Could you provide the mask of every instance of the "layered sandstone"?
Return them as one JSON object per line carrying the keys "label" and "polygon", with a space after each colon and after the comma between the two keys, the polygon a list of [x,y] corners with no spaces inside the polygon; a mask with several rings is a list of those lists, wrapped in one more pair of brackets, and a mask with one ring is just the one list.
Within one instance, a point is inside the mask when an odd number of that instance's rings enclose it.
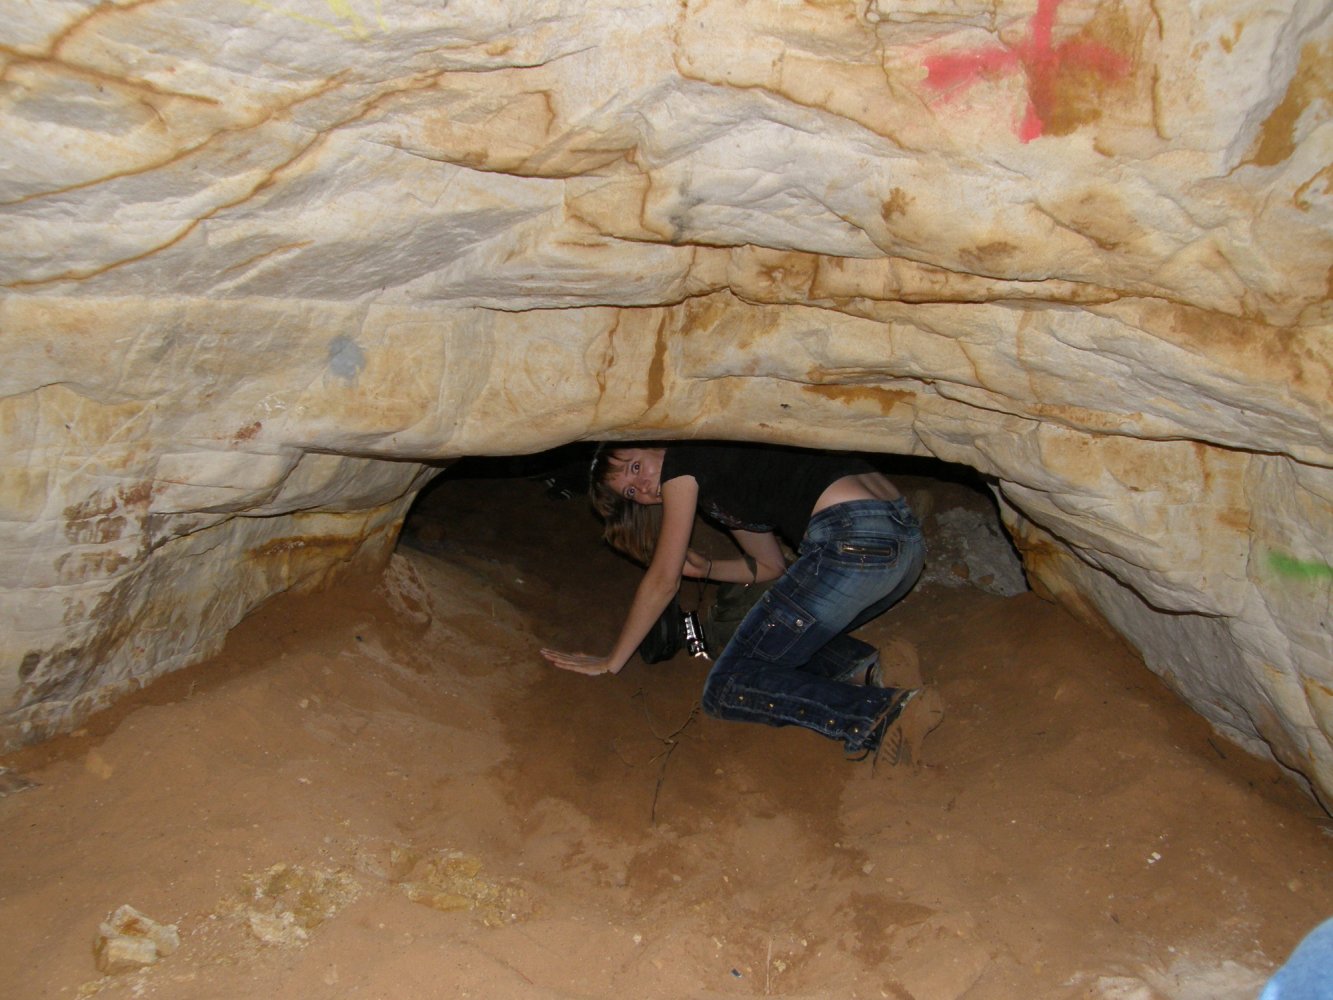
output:
{"label": "layered sandstone", "polygon": [[0,245],[3,416],[0,730],[7,745],[60,731],[119,693],[213,652],[232,624],[270,595],[383,559],[429,463],[470,454],[513,454],[600,436],[715,436],[939,456],[992,475],[1033,584],[1119,632],[1226,736],[1283,762],[1333,804],[1333,472],[1329,366],[1330,176],[1329,4],[1196,3],[921,0],[453,0],[0,2],[5,23]]}

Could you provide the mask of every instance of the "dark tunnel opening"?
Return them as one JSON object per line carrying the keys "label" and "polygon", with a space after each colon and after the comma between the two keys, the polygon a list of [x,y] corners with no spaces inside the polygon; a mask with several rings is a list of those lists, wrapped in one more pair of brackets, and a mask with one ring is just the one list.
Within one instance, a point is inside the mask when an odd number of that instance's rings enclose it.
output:
{"label": "dark tunnel opening", "polygon": [[[918,584],[977,590],[999,596],[1011,596],[1029,590],[1018,553],[1003,524],[991,481],[971,467],[924,456],[866,454],[862,455],[896,484],[921,522],[927,545],[926,563]],[[404,521],[398,545],[440,555],[450,545],[449,498],[460,482],[487,483],[495,490],[526,489],[530,496],[538,491],[551,504],[568,505],[571,519],[595,519],[588,501],[589,466],[597,444],[578,442],[530,455],[508,456],[469,456],[450,464],[420,493]],[[702,515],[696,520],[696,530],[704,536],[720,534]]]}

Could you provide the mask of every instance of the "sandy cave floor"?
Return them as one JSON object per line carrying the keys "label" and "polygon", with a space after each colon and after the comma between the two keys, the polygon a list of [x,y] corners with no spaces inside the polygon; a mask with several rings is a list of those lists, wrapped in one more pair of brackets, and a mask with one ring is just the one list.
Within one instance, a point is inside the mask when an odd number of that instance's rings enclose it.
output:
{"label": "sandy cave floor", "polygon": [[[597,544],[598,526],[581,502],[547,499],[539,482],[451,482],[431,495],[444,517],[423,551],[402,549],[383,578],[354,580],[316,596],[277,598],[246,620],[215,659],[162,680],[68,736],[0,759],[37,786],[0,798],[0,995],[9,998],[469,997],[654,998],[765,996],[932,1000],[1008,998],[1247,998],[1306,931],[1333,912],[1333,823],[1287,779],[1214,735],[1121,645],[1031,594],[999,599],[972,589],[922,588],[862,634],[882,643],[911,644],[949,709],[914,770],[845,762],[838,746],[808,732],[712,721],[694,709],[706,663],[685,657],[596,680],[552,671],[535,652],[543,643],[598,651],[609,643],[638,571]],[[90,948],[99,923],[123,903],[180,930],[181,948],[145,971],[101,977]]]}

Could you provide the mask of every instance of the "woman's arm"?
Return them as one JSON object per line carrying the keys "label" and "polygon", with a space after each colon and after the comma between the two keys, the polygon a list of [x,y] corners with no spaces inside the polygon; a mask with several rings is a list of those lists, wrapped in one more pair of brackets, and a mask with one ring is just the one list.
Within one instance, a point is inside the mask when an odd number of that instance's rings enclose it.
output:
{"label": "woman's arm", "polygon": [[637,588],[622,628],[610,654],[602,657],[543,649],[541,654],[556,667],[586,674],[616,673],[628,662],[678,590],[694,525],[699,487],[693,477],[681,476],[670,480],[662,486],[663,510],[662,524],[651,563]]}
{"label": "woman's arm", "polygon": [[692,549],[688,549],[683,573],[686,578],[748,584],[777,579],[785,571],[786,561],[780,545],[772,532],[754,532],[734,530],[732,534],[745,554],[744,558],[714,560]]}
{"label": "woman's arm", "polygon": [[757,532],[734,529],[731,533],[741,549],[753,562],[753,566],[743,558],[714,561],[708,577],[719,582],[732,582],[749,584],[754,582],[775,580],[785,572],[786,563],[782,548],[773,532]]}

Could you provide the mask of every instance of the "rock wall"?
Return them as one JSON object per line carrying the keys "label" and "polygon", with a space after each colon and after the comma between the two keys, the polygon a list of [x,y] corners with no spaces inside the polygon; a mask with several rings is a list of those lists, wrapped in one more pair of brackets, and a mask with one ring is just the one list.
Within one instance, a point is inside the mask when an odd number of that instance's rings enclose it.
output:
{"label": "rock wall", "polygon": [[0,100],[0,321],[7,362],[0,371],[0,587],[0,746],[59,732],[121,692],[214,651],[229,628],[269,595],[382,561],[429,463],[468,454],[513,454],[589,437],[714,436],[939,456],[993,476],[1034,584],[1122,635],[1220,731],[1258,753],[1271,753],[1333,805],[1333,407],[1330,403],[1330,3],[977,0],[123,0],[0,1],[6,32]]}

